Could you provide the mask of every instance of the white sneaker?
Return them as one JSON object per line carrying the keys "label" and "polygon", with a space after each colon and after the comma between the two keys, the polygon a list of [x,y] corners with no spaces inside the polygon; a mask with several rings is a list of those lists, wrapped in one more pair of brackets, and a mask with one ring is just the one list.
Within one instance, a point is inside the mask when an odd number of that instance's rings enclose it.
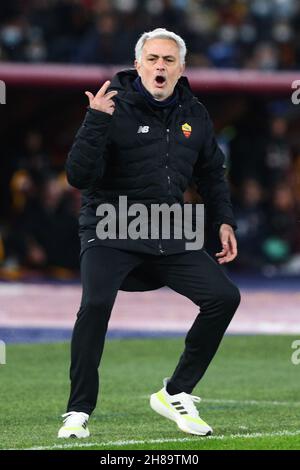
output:
{"label": "white sneaker", "polygon": [[90,436],[90,433],[87,427],[87,424],[89,417],[87,413],[71,411],[62,415],[63,419],[65,417],[63,426],[59,429],[58,438],[85,438]]}
{"label": "white sneaker", "polygon": [[171,395],[166,391],[166,387],[168,379],[163,379],[164,387],[158,392],[151,395],[150,400],[150,405],[152,409],[161,415],[171,420],[176,422],[179,429],[187,433],[204,436],[211,435],[213,432],[212,428],[204,421],[199,417],[199,413],[194,404],[194,403],[198,403],[202,400],[199,397],[190,395],[184,392],[175,395]]}

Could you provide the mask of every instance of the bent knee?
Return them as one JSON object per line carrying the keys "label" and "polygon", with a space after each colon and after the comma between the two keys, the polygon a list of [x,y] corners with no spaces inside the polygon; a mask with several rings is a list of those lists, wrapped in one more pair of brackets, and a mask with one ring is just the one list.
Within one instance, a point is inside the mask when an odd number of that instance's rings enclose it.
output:
{"label": "bent knee", "polygon": [[96,314],[96,315],[109,313],[111,310],[113,305],[113,301],[111,298],[104,296],[105,297],[99,296],[93,296],[83,301],[81,306],[81,310],[83,310],[90,315],[91,314]]}
{"label": "bent knee", "polygon": [[234,284],[230,284],[226,286],[226,288],[220,293],[219,294],[219,299],[224,305],[229,310],[234,313],[237,309],[240,303],[241,299],[241,295],[239,289]]}

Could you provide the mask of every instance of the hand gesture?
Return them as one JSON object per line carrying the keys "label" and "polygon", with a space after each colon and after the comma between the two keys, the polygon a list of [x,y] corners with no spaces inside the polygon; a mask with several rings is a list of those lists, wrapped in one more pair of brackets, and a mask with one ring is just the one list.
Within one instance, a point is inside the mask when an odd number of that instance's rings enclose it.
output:
{"label": "hand gesture", "polygon": [[99,90],[95,96],[91,92],[87,91],[84,93],[88,96],[90,108],[100,111],[113,115],[115,108],[115,104],[112,98],[119,92],[115,91],[111,91],[107,93],[106,92],[111,82],[110,81],[106,81]]}

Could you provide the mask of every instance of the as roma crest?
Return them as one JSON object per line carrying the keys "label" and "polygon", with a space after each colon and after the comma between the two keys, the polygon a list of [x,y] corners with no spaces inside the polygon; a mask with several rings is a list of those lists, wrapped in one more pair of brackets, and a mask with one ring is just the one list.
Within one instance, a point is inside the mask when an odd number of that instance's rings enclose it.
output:
{"label": "as roma crest", "polygon": [[186,123],[181,126],[181,128],[183,133],[186,138],[189,138],[191,134],[192,130],[192,127],[187,123]]}

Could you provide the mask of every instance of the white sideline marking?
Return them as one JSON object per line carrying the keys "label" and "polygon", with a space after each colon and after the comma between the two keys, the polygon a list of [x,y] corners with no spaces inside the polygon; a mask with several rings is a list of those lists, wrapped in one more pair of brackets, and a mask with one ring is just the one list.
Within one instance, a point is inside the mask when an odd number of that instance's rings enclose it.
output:
{"label": "white sideline marking", "polygon": [[[206,403],[213,403],[228,404],[249,405],[254,405],[275,406],[300,406],[300,402],[298,401],[293,402],[285,401],[276,401],[254,400],[244,400],[222,399],[203,399],[205,398],[201,399],[201,403],[205,404]],[[145,396],[140,396],[141,399],[149,399],[150,397],[151,396],[143,395]]]}
{"label": "white sideline marking", "polygon": [[241,400],[221,399],[205,399],[201,400],[205,403],[205,402],[210,403],[231,404],[252,405],[264,405],[269,406],[267,405],[274,406],[300,406],[300,402],[277,401],[253,400]]}
{"label": "white sideline marking", "polygon": [[[290,431],[282,430],[284,431],[265,433],[255,433],[237,434],[233,434],[226,436],[225,435],[188,438],[159,439],[140,440],[114,441],[103,442],[79,443],[61,444],[56,444],[52,446],[46,446],[34,447],[23,449],[26,450],[31,450],[64,449],[78,447],[88,447],[97,446],[101,447],[114,446],[120,446],[120,447],[128,445],[145,444],[167,443],[178,442],[188,442],[204,440],[216,440],[233,439],[244,438],[246,439],[266,437],[290,437],[300,435],[300,431]],[[16,450],[14,449],[7,449],[10,450]]]}

